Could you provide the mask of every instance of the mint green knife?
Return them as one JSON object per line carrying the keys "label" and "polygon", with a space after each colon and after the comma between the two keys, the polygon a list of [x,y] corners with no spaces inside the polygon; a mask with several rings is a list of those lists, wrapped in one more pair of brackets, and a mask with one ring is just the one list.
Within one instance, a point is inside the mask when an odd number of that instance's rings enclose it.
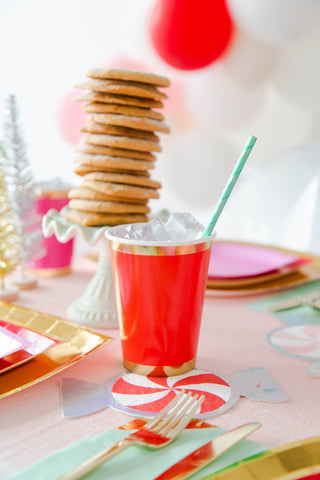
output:
{"label": "mint green knife", "polygon": [[187,455],[156,478],[153,480],[181,480],[187,478],[207,465],[212,462],[260,427],[262,425],[258,422],[253,422],[241,426],[235,429],[225,433],[215,438],[211,441]]}

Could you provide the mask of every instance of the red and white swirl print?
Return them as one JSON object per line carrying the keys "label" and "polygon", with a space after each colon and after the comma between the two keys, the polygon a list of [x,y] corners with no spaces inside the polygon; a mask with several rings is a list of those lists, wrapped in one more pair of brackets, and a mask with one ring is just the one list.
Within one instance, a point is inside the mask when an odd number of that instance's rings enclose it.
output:
{"label": "red and white swirl print", "polygon": [[212,415],[213,412],[220,413],[228,409],[235,404],[238,399],[238,395],[233,393],[229,384],[222,378],[212,373],[195,369],[190,372],[180,375],[169,377],[146,377],[134,374],[125,374],[115,380],[111,388],[111,393],[114,401],[112,406],[123,411],[134,414],[141,413],[152,415],[157,413],[169,403],[181,390],[185,390],[186,393],[191,392],[192,394],[205,395],[205,399],[201,406],[201,410],[197,413],[196,418],[204,418]]}
{"label": "red and white swirl print", "polygon": [[267,338],[270,344],[276,349],[288,355],[307,360],[314,361],[320,359],[320,325],[318,324],[314,325],[305,324],[287,327],[274,330],[270,332]]}

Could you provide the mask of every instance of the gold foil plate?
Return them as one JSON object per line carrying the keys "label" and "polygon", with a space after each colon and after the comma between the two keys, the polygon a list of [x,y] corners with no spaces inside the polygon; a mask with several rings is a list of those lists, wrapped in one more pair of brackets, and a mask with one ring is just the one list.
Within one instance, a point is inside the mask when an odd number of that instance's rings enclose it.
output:
{"label": "gold foil plate", "polygon": [[112,337],[99,334],[74,323],[43,313],[1,302],[0,303],[0,318],[11,323],[34,331],[59,341],[58,343],[24,364],[1,374],[0,377],[0,399],[19,391],[48,378],[77,362],[98,348],[110,342]]}
{"label": "gold foil plate", "polygon": [[258,458],[250,460],[245,460],[237,466],[232,467],[219,474],[215,474],[205,477],[206,480],[212,479],[217,480],[271,480],[275,479],[288,480],[294,480],[309,476],[315,475],[320,473],[320,436],[309,438],[270,449]]}

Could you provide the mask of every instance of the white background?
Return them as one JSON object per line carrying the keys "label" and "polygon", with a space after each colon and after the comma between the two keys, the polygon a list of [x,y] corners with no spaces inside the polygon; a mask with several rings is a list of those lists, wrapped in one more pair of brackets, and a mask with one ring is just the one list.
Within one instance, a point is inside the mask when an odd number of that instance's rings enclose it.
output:
{"label": "white background", "polygon": [[154,51],[148,32],[148,17],[155,1],[149,0],[0,0],[1,25],[0,32],[1,55],[0,64],[0,120],[3,115],[5,98],[11,92],[17,96],[30,161],[36,181],[58,178],[76,185],[82,180],[73,173],[74,145],[65,137],[61,124],[61,114],[67,109],[66,100],[74,91],[74,85],[85,80],[86,71],[91,67],[120,65],[124,58],[133,64],[142,64],[147,70],[166,75],[173,81],[168,104],[164,113],[173,133],[161,136],[162,153],[158,155],[153,177],[162,183],[161,198],[150,204],[154,212],[164,208],[174,211],[188,210],[205,223],[209,221],[211,212],[234,165],[250,134],[257,136],[258,140],[236,187],[217,225],[218,236],[245,239],[305,250],[320,251],[319,212],[320,144],[320,65],[319,61],[320,31],[320,2],[313,0],[229,0],[228,4],[236,29],[232,42],[223,56],[205,69],[185,72],[170,68]]}

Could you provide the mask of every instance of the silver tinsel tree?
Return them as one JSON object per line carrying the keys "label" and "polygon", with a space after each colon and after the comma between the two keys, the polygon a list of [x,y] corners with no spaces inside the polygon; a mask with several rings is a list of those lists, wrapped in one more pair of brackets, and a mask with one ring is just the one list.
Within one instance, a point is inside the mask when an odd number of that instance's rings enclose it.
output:
{"label": "silver tinsel tree", "polygon": [[[9,95],[6,101],[3,123],[3,144],[5,152],[4,159],[4,166],[5,178],[14,214],[17,231],[21,238],[23,265],[27,260],[44,255],[41,245],[42,241],[41,220],[35,209],[35,202],[36,196],[34,179],[27,155],[23,131],[19,122],[20,113],[17,104],[15,95]],[[21,275],[26,276],[25,272],[22,270]]]}
{"label": "silver tinsel tree", "polygon": [[5,285],[5,279],[6,275],[15,269],[21,263],[21,243],[19,235],[17,233],[14,221],[14,217],[9,197],[2,167],[1,166],[1,160],[3,157],[4,152],[0,143],[0,299],[6,301],[12,301],[16,299],[18,295],[18,289]]}

